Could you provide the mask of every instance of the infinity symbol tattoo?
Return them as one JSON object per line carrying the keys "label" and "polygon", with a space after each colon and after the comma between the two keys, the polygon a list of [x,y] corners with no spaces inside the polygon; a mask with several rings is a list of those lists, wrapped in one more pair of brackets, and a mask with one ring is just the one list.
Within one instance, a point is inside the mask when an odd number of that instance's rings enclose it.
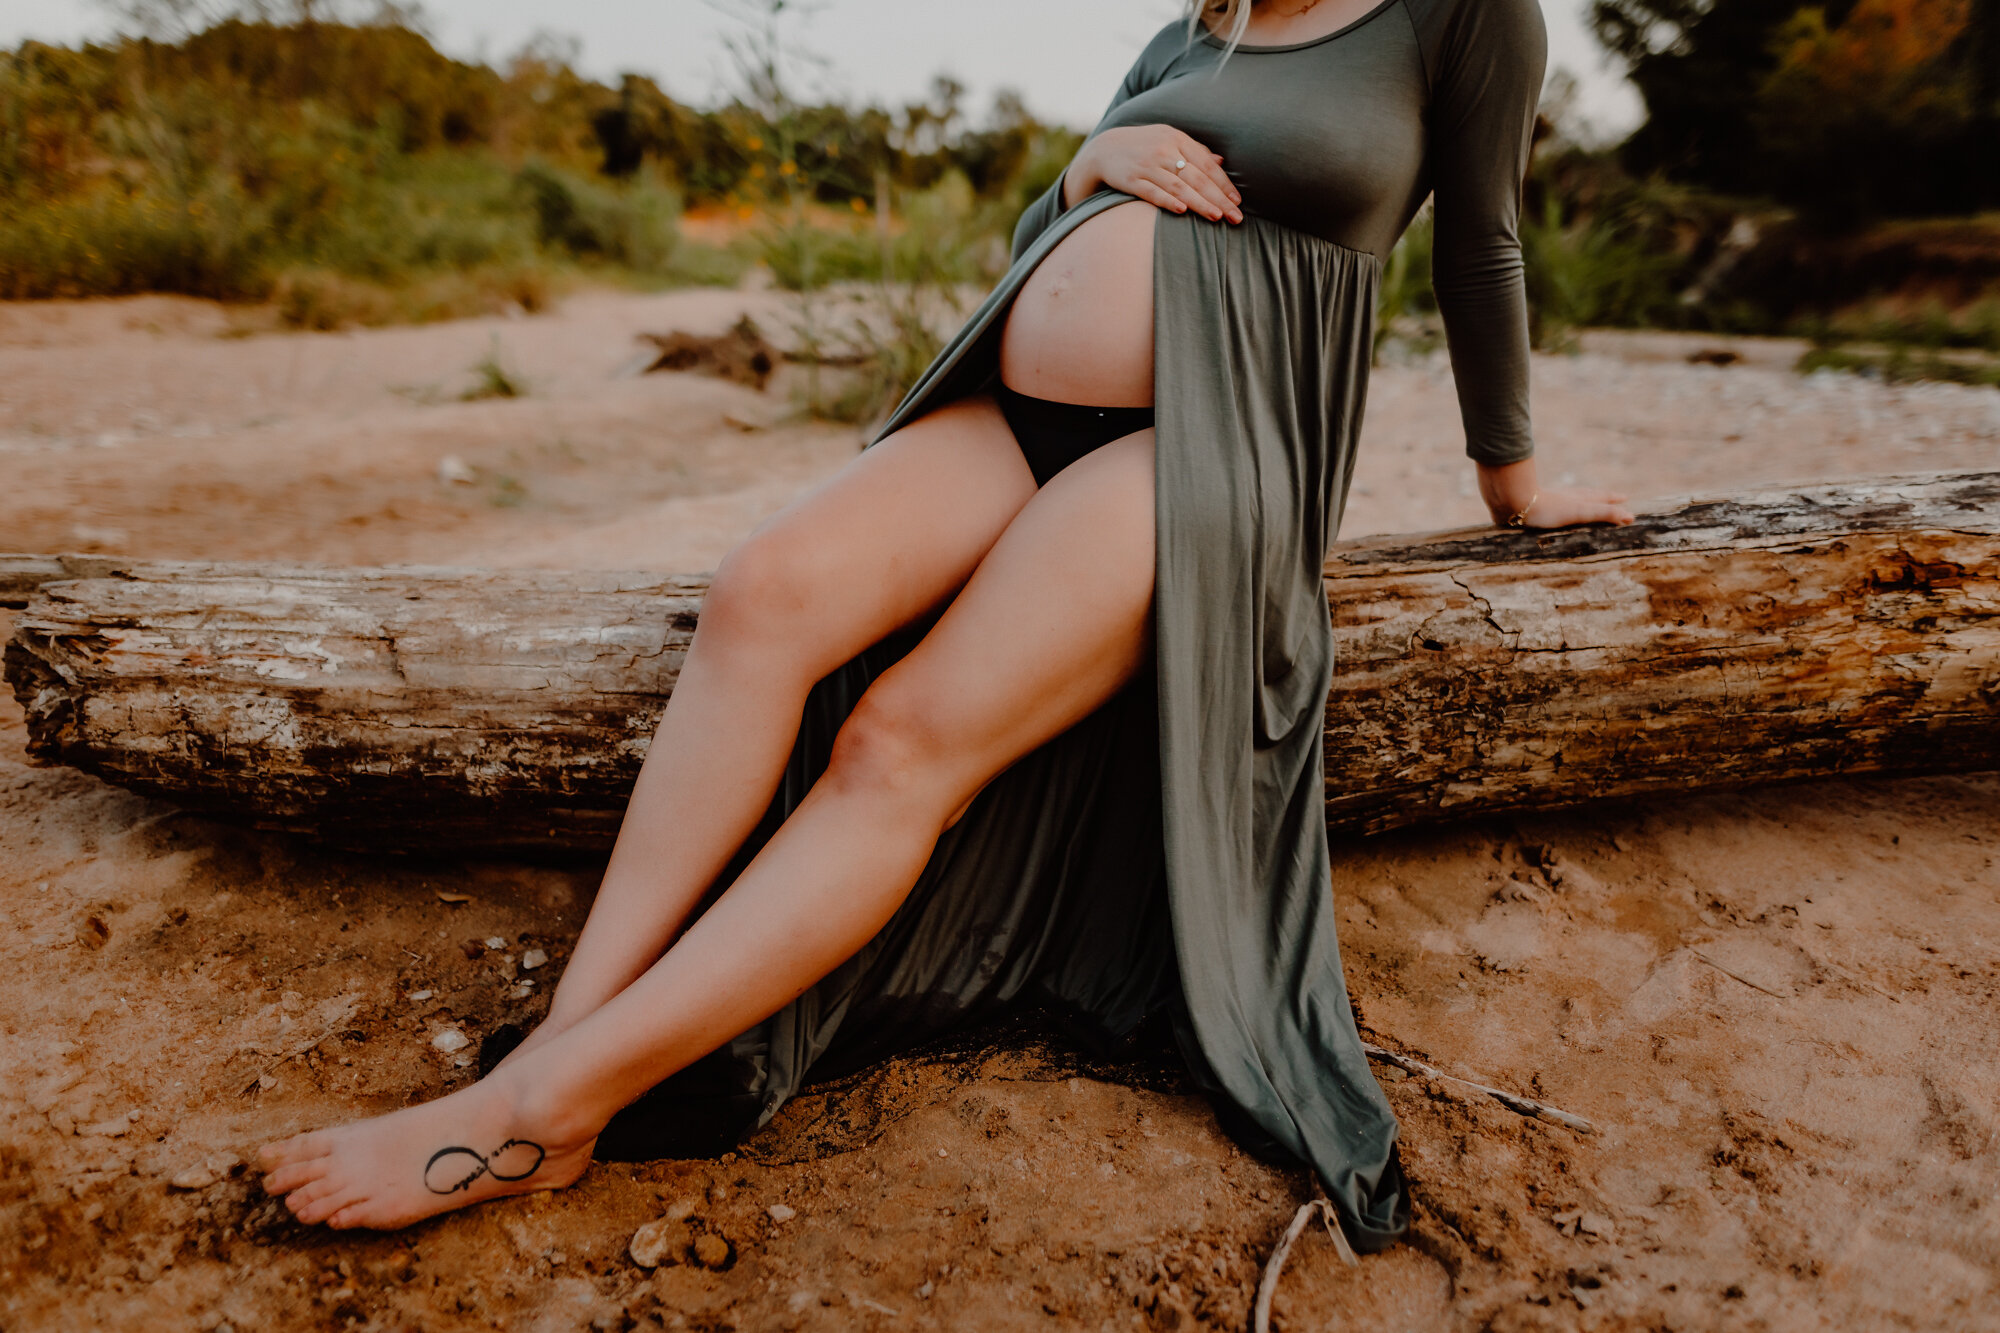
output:
{"label": "infinity symbol tattoo", "polygon": [[[537,1171],[545,1159],[546,1153],[541,1145],[526,1140],[510,1139],[501,1145],[487,1157],[467,1147],[457,1146],[446,1147],[433,1154],[427,1163],[424,1174],[424,1184],[433,1194],[448,1195],[467,1189],[483,1175],[491,1175],[496,1181],[515,1182],[527,1179]],[[476,1165],[457,1182],[445,1188],[440,1188],[431,1181],[432,1171],[444,1160],[458,1156],[470,1158]],[[534,1160],[526,1169],[515,1174],[504,1173],[492,1162],[515,1146],[534,1150]]]}

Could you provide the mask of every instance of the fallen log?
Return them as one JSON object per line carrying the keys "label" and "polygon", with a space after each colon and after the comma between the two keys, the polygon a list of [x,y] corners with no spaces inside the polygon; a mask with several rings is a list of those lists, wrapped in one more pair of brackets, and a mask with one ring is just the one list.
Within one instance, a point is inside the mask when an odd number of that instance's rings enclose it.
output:
{"label": "fallen log", "polygon": [[[1627,526],[1537,533],[1482,529],[1339,544],[1325,566],[1338,661],[1327,713],[1327,816],[1331,829],[1362,832],[1477,815],[1555,809],[1605,797],[1854,774],[1939,773],[2000,768],[2000,472],[1893,478],[1679,504]],[[31,592],[6,649],[5,673],[27,714],[30,753],[196,809],[354,846],[444,853],[603,849],[608,843],[696,623],[706,576],[120,562],[94,556],[0,558],[0,594]]]}

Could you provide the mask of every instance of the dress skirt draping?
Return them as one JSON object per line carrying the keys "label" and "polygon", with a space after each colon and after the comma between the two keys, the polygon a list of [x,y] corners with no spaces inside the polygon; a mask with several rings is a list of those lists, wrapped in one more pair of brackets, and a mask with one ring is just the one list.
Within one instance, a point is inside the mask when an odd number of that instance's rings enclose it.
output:
{"label": "dress skirt draping", "polygon": [[[600,1156],[652,1157],[719,1148],[767,1121],[808,1078],[849,1070],[1015,1005],[1041,1005],[1107,1043],[1129,1036],[1149,1014],[1170,1014],[1182,1053],[1234,1137],[1262,1157],[1311,1166],[1324,1182],[1357,1249],[1381,1249],[1405,1230],[1409,1210],[1396,1154],[1396,1124],[1359,1044],[1337,950],[1324,816],[1323,723],[1332,641],[1320,569],[1347,493],[1366,381],[1379,268],[1376,257],[1254,215],[1235,226],[1159,211],[1154,244],[1157,567],[1155,665],[1093,714],[997,776],[943,836],[910,896],[870,944],[792,1003],[620,1113],[599,1142]],[[995,385],[1003,319],[1030,272],[1078,225],[1131,196],[1105,190],[1064,211],[1053,188],[1021,219],[1012,266],[876,435],[877,441],[938,406]],[[823,772],[835,733],[865,688],[929,628],[918,623],[873,645],[813,689],[781,786],[763,820],[710,893],[722,892]]]}

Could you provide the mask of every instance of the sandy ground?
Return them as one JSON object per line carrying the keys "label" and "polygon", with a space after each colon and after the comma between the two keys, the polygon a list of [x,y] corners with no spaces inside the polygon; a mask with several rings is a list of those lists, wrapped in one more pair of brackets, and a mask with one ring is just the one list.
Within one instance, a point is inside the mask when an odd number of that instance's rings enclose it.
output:
{"label": "sandy ground", "polygon": [[[1257,1269],[1309,1183],[1239,1155],[1170,1067],[1096,1067],[1026,1033],[916,1055],[808,1094],[724,1159],[598,1166],[565,1195],[501,1202],[391,1236],[322,1235],[292,1226],[243,1173],[238,1156],[272,1135],[429,1098],[470,1078],[469,1051],[442,1052],[432,1038],[537,1016],[590,901],[590,869],[368,860],[193,818],[66,770],[28,767],[18,708],[0,721],[0,1329],[1244,1328]],[[1321,1236],[1301,1241],[1276,1305],[1282,1329],[2000,1329],[2000,778],[1804,785],[1342,842],[1333,881],[1356,1012],[1374,1039],[1590,1117],[1593,1136],[1526,1119],[1440,1082],[1389,1076],[1417,1208],[1408,1243],[1346,1271]],[[724,328],[745,305],[778,319],[767,295],[578,295],[552,316],[349,334],[236,336],[218,309],[173,299],[0,308],[0,550],[99,550],[162,557],[694,569],[856,450],[854,431],[781,422],[773,398],[703,378],[629,375],[639,329]],[[2000,392],[1791,376],[1795,346],[1745,343],[1734,367],[1689,366],[1687,339],[1593,334],[1580,355],[1537,360],[1535,402],[1545,469],[1657,496],[1890,471],[1990,465],[2000,456]],[[1385,367],[1377,376],[1348,535],[1479,521],[1446,371],[1436,359]],[[456,401],[494,349],[531,391],[514,400]],[[665,1216],[666,1261],[649,1272],[627,1256],[634,1229]]]}

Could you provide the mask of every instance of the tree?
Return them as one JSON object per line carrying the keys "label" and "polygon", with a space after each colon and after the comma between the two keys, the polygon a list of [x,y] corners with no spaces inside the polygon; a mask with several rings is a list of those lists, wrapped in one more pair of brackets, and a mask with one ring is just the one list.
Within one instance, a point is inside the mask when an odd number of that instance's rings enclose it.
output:
{"label": "tree", "polygon": [[1595,34],[1608,51],[1625,61],[1649,115],[1620,151],[1626,168],[1640,174],[1658,173],[1730,193],[1774,196],[1824,221],[1851,222],[1870,216],[1961,212],[2000,205],[2000,173],[1992,167],[2000,141],[2000,0],[1674,0],[1594,0],[1591,13]]}
{"label": "tree", "polygon": [[1831,219],[1850,220],[1882,213],[1964,211],[1981,203],[1967,135],[1977,117],[1975,71],[1957,61],[1971,16],[1972,0],[1858,0],[1838,25],[1818,6],[1803,7],[1777,28],[1770,43],[1777,65],[1759,86],[1753,115],[1758,149],[1770,162],[1775,190]]}

